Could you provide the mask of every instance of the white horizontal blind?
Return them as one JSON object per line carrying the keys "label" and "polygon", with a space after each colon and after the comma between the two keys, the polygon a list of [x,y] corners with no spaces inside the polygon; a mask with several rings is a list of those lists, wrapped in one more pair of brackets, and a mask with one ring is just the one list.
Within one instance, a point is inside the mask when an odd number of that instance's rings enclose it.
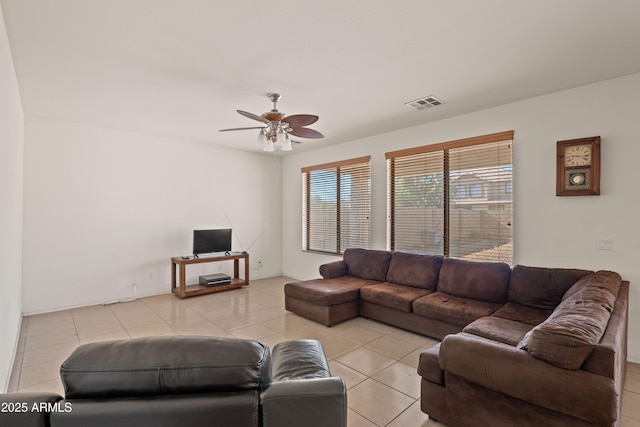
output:
{"label": "white horizontal blind", "polygon": [[512,147],[513,131],[462,140],[387,153],[389,202],[388,245],[390,250],[435,254],[474,260],[512,262]]}
{"label": "white horizontal blind", "polygon": [[393,159],[389,170],[393,172],[389,180],[390,203],[392,223],[390,228],[391,234],[392,250],[420,253],[439,254],[444,254],[443,238],[444,216],[443,202],[444,180],[444,160],[443,151],[438,152],[414,154]]}
{"label": "white horizontal blind", "polygon": [[335,253],[337,250],[338,239],[337,234],[338,220],[337,199],[337,167],[314,170],[308,172],[309,192],[307,198],[307,215],[308,245],[306,250],[310,250]]}
{"label": "white horizontal blind", "polygon": [[501,261],[512,263],[512,170],[511,141],[495,142],[449,150],[449,178],[450,188],[449,219],[449,256],[458,258],[488,261]]}
{"label": "white horizontal blind", "polygon": [[339,252],[344,254],[344,250],[351,247],[356,248],[369,248],[370,212],[371,214],[370,161],[364,163],[359,163],[347,165],[339,167],[340,187],[340,196],[339,233],[340,239]]}
{"label": "white horizontal blind", "polygon": [[340,254],[348,247],[369,248],[370,212],[370,156],[360,158],[303,168],[303,237],[302,246],[303,250]]}

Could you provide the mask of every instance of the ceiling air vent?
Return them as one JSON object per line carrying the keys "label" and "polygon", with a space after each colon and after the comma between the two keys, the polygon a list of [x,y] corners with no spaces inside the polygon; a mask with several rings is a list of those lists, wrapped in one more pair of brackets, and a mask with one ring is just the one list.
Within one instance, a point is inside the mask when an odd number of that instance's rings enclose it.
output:
{"label": "ceiling air vent", "polygon": [[406,103],[404,104],[408,106],[417,110],[421,110],[435,106],[443,104],[444,103],[433,95],[420,98]]}

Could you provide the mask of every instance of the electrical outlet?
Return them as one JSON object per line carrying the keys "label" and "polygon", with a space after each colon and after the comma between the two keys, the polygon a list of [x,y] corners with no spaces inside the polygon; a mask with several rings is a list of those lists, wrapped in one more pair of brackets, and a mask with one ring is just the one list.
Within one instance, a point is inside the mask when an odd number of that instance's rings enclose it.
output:
{"label": "electrical outlet", "polygon": [[597,249],[600,250],[613,251],[614,249],[614,240],[611,238],[599,238],[597,244]]}

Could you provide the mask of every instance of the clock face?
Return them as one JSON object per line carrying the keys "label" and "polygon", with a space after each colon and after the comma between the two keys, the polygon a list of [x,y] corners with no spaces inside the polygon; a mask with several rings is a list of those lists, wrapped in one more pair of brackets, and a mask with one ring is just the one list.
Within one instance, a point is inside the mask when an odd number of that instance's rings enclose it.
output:
{"label": "clock face", "polygon": [[565,147],[564,156],[564,163],[565,167],[582,166],[586,166],[591,164],[591,156],[592,152],[590,144],[585,144],[583,145],[579,145],[569,146]]}

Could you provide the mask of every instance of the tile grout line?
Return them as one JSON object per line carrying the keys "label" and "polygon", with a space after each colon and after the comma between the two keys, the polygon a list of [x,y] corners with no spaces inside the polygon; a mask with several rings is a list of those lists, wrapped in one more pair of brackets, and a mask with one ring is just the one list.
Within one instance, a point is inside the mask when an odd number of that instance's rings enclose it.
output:
{"label": "tile grout line", "polygon": [[111,306],[112,305],[107,306],[107,307],[123,329],[129,338],[130,339],[132,338],[127,329],[124,325],[121,320],[113,310]]}
{"label": "tile grout line", "polygon": [[416,403],[414,402],[401,412],[388,423],[384,427],[392,425],[391,424],[405,413],[411,409],[411,407]]}

